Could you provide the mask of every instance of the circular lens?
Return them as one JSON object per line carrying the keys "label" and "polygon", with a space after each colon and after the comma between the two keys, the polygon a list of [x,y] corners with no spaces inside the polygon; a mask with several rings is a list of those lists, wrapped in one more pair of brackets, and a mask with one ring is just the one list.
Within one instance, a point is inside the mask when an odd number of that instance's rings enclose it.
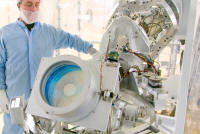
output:
{"label": "circular lens", "polygon": [[84,74],[80,67],[76,65],[63,65],[58,67],[57,67],[49,71],[51,73],[47,73],[47,77],[46,78],[45,83],[42,89],[43,98],[45,98],[45,100],[50,106],[59,107],[63,107],[67,106],[71,104],[78,99],[80,94],[81,94],[82,88],[84,85]]}

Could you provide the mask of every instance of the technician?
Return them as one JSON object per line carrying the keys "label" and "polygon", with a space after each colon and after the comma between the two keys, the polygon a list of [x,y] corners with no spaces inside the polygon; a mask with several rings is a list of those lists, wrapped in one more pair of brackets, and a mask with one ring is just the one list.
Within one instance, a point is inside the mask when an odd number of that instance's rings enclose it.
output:
{"label": "technician", "polygon": [[11,123],[11,120],[9,112],[9,100],[13,97],[18,96],[22,96],[24,95],[27,100],[29,98],[31,89],[32,89],[38,68],[42,57],[52,57],[55,49],[71,47],[80,52],[94,54],[96,51],[91,44],[81,39],[77,36],[63,31],[64,30],[54,28],[53,26],[43,23],[38,22],[38,16],[40,8],[40,0],[18,0],[17,6],[20,12],[20,17],[16,22],[9,24],[5,26],[0,29],[0,106],[3,112],[5,112],[4,117],[4,123],[3,134],[22,134],[24,130],[18,126]]}

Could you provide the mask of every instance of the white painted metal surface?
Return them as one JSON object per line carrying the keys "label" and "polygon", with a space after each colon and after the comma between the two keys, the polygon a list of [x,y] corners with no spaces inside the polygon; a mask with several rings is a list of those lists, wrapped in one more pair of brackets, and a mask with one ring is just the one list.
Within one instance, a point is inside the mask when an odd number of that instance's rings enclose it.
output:
{"label": "white painted metal surface", "polygon": [[183,61],[182,70],[181,75],[182,73],[181,79],[181,83],[180,88],[178,91],[177,107],[176,114],[176,119],[175,130],[174,134],[184,134],[184,128],[186,116],[187,103],[188,99],[189,84],[191,73],[191,67],[193,56],[192,54],[193,52],[194,39],[195,27],[197,9],[196,8],[197,4],[197,0],[193,0],[195,1],[189,1],[191,2],[187,5],[183,5],[186,6],[187,6],[188,17],[191,18],[188,20],[190,20],[187,25],[186,44]]}
{"label": "white painted metal surface", "polygon": [[[103,101],[100,97],[100,92],[103,90],[107,90],[111,91],[115,93],[119,90],[118,83],[118,76],[119,64],[112,65],[108,64],[105,64],[102,71],[103,75],[103,82],[102,89],[100,90],[99,86],[100,80],[99,81],[100,75],[99,71],[100,69],[100,64],[98,61],[94,61],[92,66],[88,61],[83,62],[79,58],[72,56],[62,56],[60,57],[43,59],[41,63],[37,74],[35,83],[26,111],[26,113],[43,117],[50,119],[61,121],[75,125],[83,126],[89,128],[104,131],[107,129],[111,107],[112,99],[110,99],[107,101]],[[73,104],[68,106],[62,107],[55,107],[51,106],[42,98],[41,91],[41,85],[45,75],[50,68],[60,62],[63,64],[72,64],[80,66],[81,70],[85,73],[85,84],[82,88],[83,90],[81,94]],[[94,123],[94,121],[95,120],[98,122]]]}

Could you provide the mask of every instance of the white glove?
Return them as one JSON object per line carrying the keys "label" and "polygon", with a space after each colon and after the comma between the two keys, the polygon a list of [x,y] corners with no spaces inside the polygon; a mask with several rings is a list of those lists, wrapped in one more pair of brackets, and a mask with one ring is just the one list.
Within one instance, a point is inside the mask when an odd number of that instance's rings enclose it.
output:
{"label": "white glove", "polygon": [[100,60],[101,58],[101,56],[102,54],[94,48],[92,47],[88,49],[88,53],[91,55],[94,60]]}
{"label": "white glove", "polygon": [[4,112],[9,113],[9,104],[10,104],[6,93],[5,90],[6,89],[0,89],[0,110],[1,108],[0,112]]}
{"label": "white glove", "polygon": [[97,53],[98,52],[95,48],[91,47],[88,49],[88,54],[93,55]]}

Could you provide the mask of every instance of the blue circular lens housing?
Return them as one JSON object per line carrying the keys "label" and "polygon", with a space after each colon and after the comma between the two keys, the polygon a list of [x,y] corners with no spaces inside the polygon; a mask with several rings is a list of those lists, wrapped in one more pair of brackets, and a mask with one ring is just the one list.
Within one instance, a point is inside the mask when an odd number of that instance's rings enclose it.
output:
{"label": "blue circular lens housing", "polygon": [[64,107],[69,105],[75,101],[79,96],[82,90],[82,89],[84,82],[84,74],[80,67],[76,65],[68,65],[64,64],[66,65],[59,65],[55,67],[50,68],[48,72],[46,74],[43,80],[44,84],[43,85],[42,92],[44,100],[51,106],[58,107]]}

